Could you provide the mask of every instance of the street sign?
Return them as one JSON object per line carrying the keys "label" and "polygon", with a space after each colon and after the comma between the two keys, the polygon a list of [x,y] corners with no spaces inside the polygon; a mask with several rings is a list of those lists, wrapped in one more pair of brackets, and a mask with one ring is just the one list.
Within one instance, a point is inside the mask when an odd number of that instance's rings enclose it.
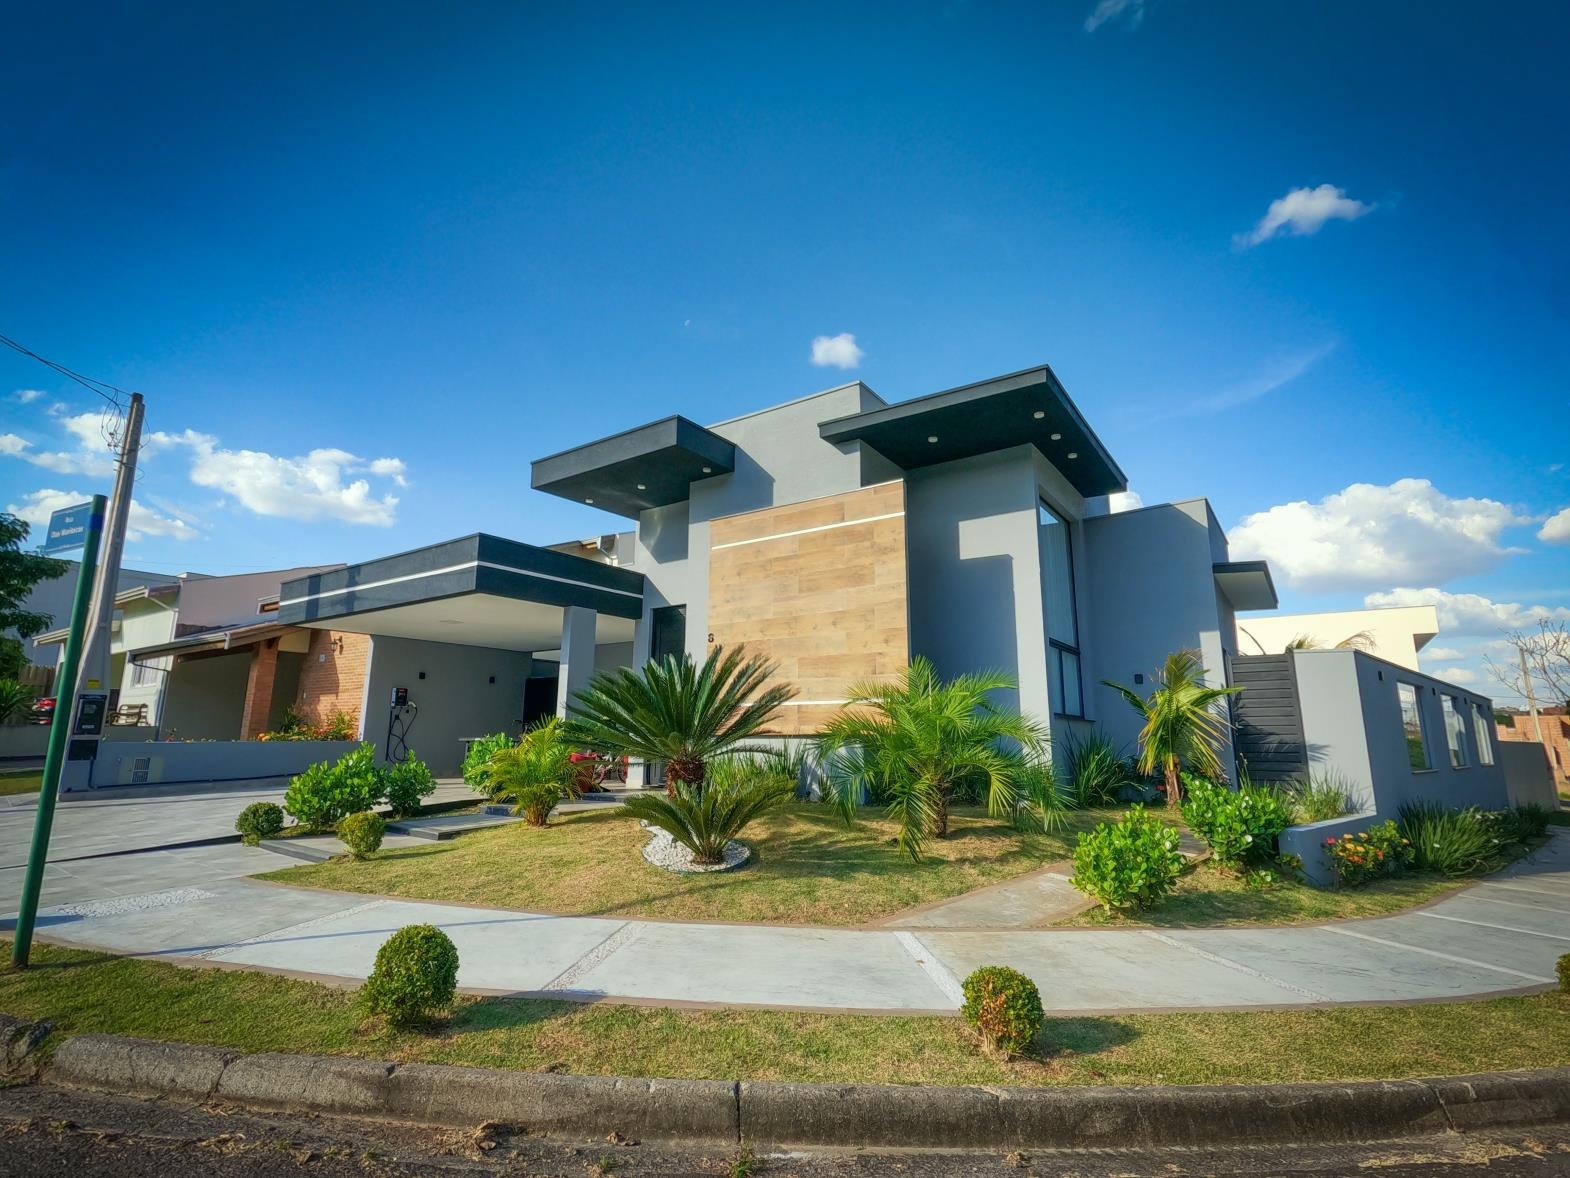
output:
{"label": "street sign", "polygon": [[86,538],[92,510],[92,503],[84,503],[52,512],[48,526],[45,541],[40,550],[45,554],[51,554],[83,548]]}

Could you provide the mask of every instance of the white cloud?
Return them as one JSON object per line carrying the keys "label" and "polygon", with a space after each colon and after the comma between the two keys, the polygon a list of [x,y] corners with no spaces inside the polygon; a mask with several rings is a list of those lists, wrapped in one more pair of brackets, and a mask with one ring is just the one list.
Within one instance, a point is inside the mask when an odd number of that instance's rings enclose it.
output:
{"label": "white cloud", "polygon": [[1253,376],[1211,396],[1194,400],[1182,399],[1177,407],[1153,415],[1150,420],[1161,420],[1203,412],[1213,412],[1237,407],[1255,401],[1296,380],[1336,348],[1338,342],[1333,340],[1315,348],[1288,355],[1269,364]]}
{"label": "white cloud", "polygon": [[160,433],[149,436],[149,444],[155,449],[186,447],[191,451],[190,479],[196,485],[223,491],[255,514],[308,521],[326,519],[373,526],[392,526],[398,498],[391,494],[374,494],[368,478],[345,478],[360,471],[402,482],[403,461],[383,457],[370,463],[344,450],[319,448],[299,457],[285,457],[254,450],[231,450],[220,447],[216,438],[188,429],[177,435]]}
{"label": "white cloud", "polygon": [[1228,536],[1234,559],[1263,558],[1286,584],[1309,591],[1359,590],[1385,585],[1438,583],[1487,570],[1510,551],[1498,542],[1504,528],[1530,521],[1505,504],[1485,498],[1451,499],[1426,480],[1407,478],[1386,486],[1357,483],[1316,502],[1295,501],[1244,517]]}
{"label": "white cloud", "polygon": [[1548,518],[1537,533],[1537,538],[1547,543],[1570,544],[1570,507],[1566,507]]}
{"label": "white cloud", "polygon": [[834,336],[817,336],[812,340],[811,362],[817,366],[833,366],[845,369],[852,369],[859,366],[865,353],[857,344],[854,333],[841,333]]}
{"label": "white cloud", "polygon": [[74,442],[75,450],[39,450],[30,442],[14,434],[0,435],[0,455],[17,457],[33,465],[59,473],[104,476],[114,473],[115,465],[109,446],[104,415],[90,412],[71,416],[52,414]]}
{"label": "white cloud", "polygon": [[[156,511],[133,499],[128,516],[126,539],[134,543],[150,536],[160,536],[183,540],[197,538],[201,533],[187,522]],[[92,497],[86,492],[42,489],[25,496],[22,503],[8,505],[6,511],[41,529],[47,526],[50,515],[55,511],[88,501]]]}
{"label": "white cloud", "polygon": [[1467,658],[1467,653],[1455,647],[1425,646],[1421,652],[1421,657],[1424,662],[1441,662],[1458,661]]}
{"label": "white cloud", "polygon": [[1095,8],[1084,22],[1084,27],[1087,32],[1093,32],[1102,25],[1117,18],[1126,16],[1129,27],[1134,28],[1139,26],[1145,14],[1145,0],[1099,0]]}
{"label": "white cloud", "polygon": [[1348,197],[1343,189],[1329,184],[1322,184],[1315,188],[1296,188],[1272,202],[1265,214],[1250,233],[1237,235],[1233,243],[1240,248],[1250,248],[1283,233],[1296,236],[1315,234],[1329,220],[1355,220],[1374,210],[1375,206]]}
{"label": "white cloud", "polygon": [[1451,667],[1444,670],[1442,676],[1438,676],[1444,681],[1461,686],[1475,685],[1481,682],[1483,678],[1482,674],[1476,669],[1468,667]]}
{"label": "white cloud", "polygon": [[11,456],[21,456],[28,447],[29,443],[17,435],[9,433],[0,434],[0,455]]}
{"label": "white cloud", "polygon": [[12,399],[23,405],[29,404],[47,395],[43,390],[33,389],[17,389],[12,394]]}
{"label": "white cloud", "polygon": [[[1570,608],[1494,601],[1479,594],[1449,592],[1432,586],[1424,588],[1402,588],[1366,594],[1364,604],[1368,607],[1433,605],[1438,613],[1441,632],[1448,637],[1479,637],[1500,638],[1505,632],[1534,628],[1542,619],[1570,621]],[[1426,658],[1437,657],[1426,649],[1421,655]]]}
{"label": "white cloud", "polygon": [[372,460],[365,468],[370,474],[391,478],[400,488],[408,485],[406,477],[407,467],[403,460],[397,458],[385,457]]}

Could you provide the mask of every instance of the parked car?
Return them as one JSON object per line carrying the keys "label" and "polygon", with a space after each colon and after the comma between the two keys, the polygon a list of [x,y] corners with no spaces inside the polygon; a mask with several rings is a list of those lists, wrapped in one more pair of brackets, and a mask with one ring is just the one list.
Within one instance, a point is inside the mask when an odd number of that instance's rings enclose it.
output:
{"label": "parked car", "polygon": [[52,723],[57,701],[54,696],[45,696],[35,700],[28,721],[29,723],[45,725]]}

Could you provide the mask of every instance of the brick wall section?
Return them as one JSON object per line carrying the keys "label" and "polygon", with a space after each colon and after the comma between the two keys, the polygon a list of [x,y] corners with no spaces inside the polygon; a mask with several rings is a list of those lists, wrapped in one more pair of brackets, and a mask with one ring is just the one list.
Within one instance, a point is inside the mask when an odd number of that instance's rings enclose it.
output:
{"label": "brick wall section", "polygon": [[[1561,711],[1540,713],[1542,736],[1555,779],[1562,791],[1570,787],[1570,717]],[[1530,714],[1511,715],[1509,723],[1499,723],[1496,728],[1500,740],[1537,741],[1537,735]]]}
{"label": "brick wall section", "polygon": [[277,638],[261,641],[253,646],[242,713],[240,739],[250,740],[268,729],[277,668]]}
{"label": "brick wall section", "polygon": [[360,719],[371,645],[370,636],[344,632],[315,630],[302,667],[294,708],[308,723],[323,725],[338,710]]}

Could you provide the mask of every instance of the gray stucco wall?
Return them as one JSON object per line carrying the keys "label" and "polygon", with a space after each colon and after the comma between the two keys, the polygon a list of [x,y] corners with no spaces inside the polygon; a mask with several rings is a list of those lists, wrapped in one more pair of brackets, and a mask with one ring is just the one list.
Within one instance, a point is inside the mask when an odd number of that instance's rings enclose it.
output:
{"label": "gray stucco wall", "polygon": [[[1201,499],[1088,518],[1083,524],[1090,602],[1088,646],[1092,657],[1085,676],[1095,715],[1109,735],[1133,751],[1141,724],[1137,713],[1101,680],[1112,680],[1146,695],[1151,687],[1153,673],[1169,653],[1183,649],[1200,650],[1210,683],[1225,685],[1224,636],[1233,632],[1230,616],[1223,617],[1214,579],[1216,532],[1207,502]],[[1231,764],[1230,737],[1222,761]],[[1135,673],[1146,677],[1143,685],[1134,684]]]}
{"label": "gray stucco wall", "polygon": [[406,686],[419,711],[408,737],[408,746],[439,776],[457,776],[462,757],[461,739],[501,731],[516,733],[523,709],[524,684],[532,662],[529,654],[495,649],[377,636],[372,639],[364,722],[364,738],[376,746],[379,758],[386,756],[388,707],[393,686]]}
{"label": "gray stucco wall", "polygon": [[[206,741],[198,742],[162,741],[140,744],[117,741],[104,741],[91,768],[92,788],[120,786],[246,781],[281,785],[313,763],[336,760],[355,747],[355,742],[319,741]],[[147,779],[143,782],[132,781],[138,760],[147,760]]]}
{"label": "gray stucco wall", "polygon": [[[76,561],[66,561],[68,568],[62,577],[36,584],[26,598],[23,609],[50,615],[51,621],[45,630],[61,629],[68,625],[80,563]],[[117,577],[116,592],[134,588],[174,582],[179,579],[171,574],[152,573],[122,568]],[[63,655],[63,646],[58,643],[40,647],[30,638],[23,641],[24,658],[28,663],[53,668]],[[0,632],[8,636],[16,636],[13,630]]]}
{"label": "gray stucco wall", "polygon": [[239,740],[251,655],[248,648],[240,652],[210,657],[185,659],[175,664],[168,677],[159,722],[163,739],[198,740]]}

